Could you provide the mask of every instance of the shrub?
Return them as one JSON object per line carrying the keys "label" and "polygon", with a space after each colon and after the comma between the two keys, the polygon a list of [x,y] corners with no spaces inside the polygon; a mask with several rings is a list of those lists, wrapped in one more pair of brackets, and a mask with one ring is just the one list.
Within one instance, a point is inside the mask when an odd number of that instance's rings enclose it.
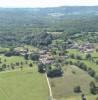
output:
{"label": "shrub", "polygon": [[87,71],[90,76],[94,77],[96,74],[96,73],[93,69],[89,68],[88,71]]}
{"label": "shrub", "polygon": [[35,61],[38,61],[40,56],[38,53],[34,53],[31,55],[31,59]]}
{"label": "shrub", "polygon": [[33,64],[31,63],[30,62],[29,67],[33,67]]}
{"label": "shrub", "polygon": [[82,56],[78,55],[76,55],[76,59],[81,60],[82,60]]}
{"label": "shrub", "polygon": [[96,61],[97,66],[98,65],[98,61]]}
{"label": "shrub", "polygon": [[96,94],[96,87],[94,82],[92,82],[94,81],[90,82],[89,86],[90,84],[90,91],[92,94]]}
{"label": "shrub", "polygon": [[45,72],[45,65],[43,63],[39,63],[38,66],[38,72],[43,73]]}
{"label": "shrub", "polygon": [[72,54],[69,56],[73,59],[75,59],[75,55],[73,54]]}
{"label": "shrub", "polygon": [[49,77],[57,77],[62,76],[63,72],[61,68],[56,68],[54,69],[49,70],[48,68],[47,75]]}
{"label": "shrub", "polygon": [[76,93],[80,93],[81,91],[81,90],[80,86],[76,86],[75,88],[74,86],[74,92]]}
{"label": "shrub", "polygon": [[96,82],[98,82],[98,75],[97,75],[93,78],[95,78]]}

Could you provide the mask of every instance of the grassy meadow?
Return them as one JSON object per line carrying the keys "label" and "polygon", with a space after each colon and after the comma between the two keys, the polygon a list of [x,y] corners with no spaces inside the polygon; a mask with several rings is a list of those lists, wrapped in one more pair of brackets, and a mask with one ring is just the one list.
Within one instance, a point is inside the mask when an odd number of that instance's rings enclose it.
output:
{"label": "grassy meadow", "polygon": [[[47,82],[45,77],[44,74],[42,74],[38,73],[37,68],[38,67],[34,64],[33,63],[33,67],[30,68],[28,65],[29,64],[23,64],[23,70],[22,70],[19,68],[17,68],[13,70],[7,70],[0,73],[0,100],[47,100],[49,95],[48,90]],[[21,61],[23,62],[25,61],[23,57],[14,56],[10,57],[6,57],[3,55],[0,56],[2,62],[8,64],[12,63],[21,62]],[[28,63],[30,63],[33,61],[28,61]],[[4,59],[6,59],[6,62],[4,62]]]}
{"label": "grassy meadow", "polygon": [[[55,100],[67,100],[68,97],[68,99],[68,100],[73,100],[75,99],[69,99],[69,98],[75,97],[76,98],[80,98],[81,94],[82,93],[76,94],[78,93],[74,93],[74,87],[79,85],[80,87],[81,85],[81,89],[84,94],[88,95],[88,98],[90,94],[91,96],[89,89],[89,84],[92,80],[93,81],[95,80],[87,74],[87,73],[75,66],[64,66],[64,73],[63,77],[54,78],[50,78],[50,81],[54,97],[55,98],[57,99]],[[79,100],[80,99],[76,99],[75,100]]]}

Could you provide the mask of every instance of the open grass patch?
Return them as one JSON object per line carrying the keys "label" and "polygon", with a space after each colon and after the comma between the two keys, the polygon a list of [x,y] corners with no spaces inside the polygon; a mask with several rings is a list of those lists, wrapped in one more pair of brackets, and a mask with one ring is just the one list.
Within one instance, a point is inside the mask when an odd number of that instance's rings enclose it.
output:
{"label": "open grass patch", "polygon": [[[92,80],[93,81],[95,80],[86,73],[86,72],[75,66],[65,66],[64,69],[64,73],[63,77],[54,78],[50,78],[50,82],[52,89],[54,98],[56,98],[58,100],[65,100],[67,98],[69,98],[73,96],[73,97],[76,96],[80,96],[81,94],[82,93],[76,94],[78,93],[74,93],[74,87],[76,86],[80,86],[82,91],[85,95],[91,95],[89,89],[89,84]],[[75,73],[72,72],[74,71]],[[64,99],[62,99],[63,97]],[[78,98],[77,100],[79,100]]]}
{"label": "open grass patch", "polygon": [[37,71],[36,67],[32,68],[25,69],[24,71],[22,71],[18,70],[9,72],[1,72],[0,75],[0,100],[47,100],[48,96],[49,96],[48,93],[48,88],[46,80],[44,75],[43,74],[39,74]]}

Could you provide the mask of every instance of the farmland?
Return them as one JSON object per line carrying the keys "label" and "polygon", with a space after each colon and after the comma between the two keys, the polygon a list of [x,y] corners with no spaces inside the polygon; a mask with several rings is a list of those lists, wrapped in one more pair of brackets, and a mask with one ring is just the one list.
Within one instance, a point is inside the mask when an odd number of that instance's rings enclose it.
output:
{"label": "farmland", "polygon": [[[7,71],[9,70],[7,70],[3,72],[0,73],[0,99],[5,100],[28,100],[26,99],[32,100],[32,97],[35,100],[45,100],[47,99],[49,95],[48,92],[48,88],[46,80],[44,75],[43,74],[39,74],[37,71],[37,69],[36,65],[32,65],[34,66],[31,68],[27,67],[29,66],[24,64],[23,66],[25,67],[23,68],[22,72],[20,68],[19,68],[12,70]],[[0,56],[0,57],[2,60],[5,59],[7,60],[6,64],[9,64],[13,62],[14,63],[18,61],[24,61],[23,57],[12,57],[8,58],[3,56]]]}
{"label": "farmland", "polygon": [[98,13],[97,15],[98,8],[97,6],[91,7],[86,7],[67,7],[45,8],[8,8],[10,9],[4,8],[0,8],[0,100],[47,100],[52,98],[55,100],[85,100],[85,98],[88,100],[98,100]]}

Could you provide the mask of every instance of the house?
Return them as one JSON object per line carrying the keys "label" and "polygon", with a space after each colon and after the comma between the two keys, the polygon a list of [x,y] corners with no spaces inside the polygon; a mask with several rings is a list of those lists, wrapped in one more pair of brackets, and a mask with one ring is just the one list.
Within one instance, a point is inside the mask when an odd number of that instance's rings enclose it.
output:
{"label": "house", "polygon": [[15,48],[14,50],[15,52],[19,52],[21,56],[22,54],[23,56],[28,53],[28,50],[24,48],[20,48],[19,50],[19,48]]}
{"label": "house", "polygon": [[89,53],[93,52],[95,50],[93,44],[89,43],[87,43],[80,45],[78,48],[78,49],[80,52]]}

